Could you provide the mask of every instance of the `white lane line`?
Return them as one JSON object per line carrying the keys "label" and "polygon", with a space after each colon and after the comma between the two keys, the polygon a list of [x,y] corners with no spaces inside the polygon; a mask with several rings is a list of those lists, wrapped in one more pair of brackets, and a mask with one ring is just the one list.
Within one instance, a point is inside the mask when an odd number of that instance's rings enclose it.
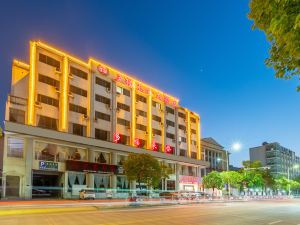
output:
{"label": "white lane line", "polygon": [[282,222],[282,220],[279,220],[275,221],[268,223],[270,225]]}

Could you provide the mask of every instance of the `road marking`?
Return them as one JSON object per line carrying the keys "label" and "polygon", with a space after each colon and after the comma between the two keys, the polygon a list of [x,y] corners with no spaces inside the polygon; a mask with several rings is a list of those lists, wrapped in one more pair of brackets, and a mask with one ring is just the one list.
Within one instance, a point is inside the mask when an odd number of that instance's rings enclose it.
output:
{"label": "road marking", "polygon": [[279,220],[275,221],[268,223],[270,225],[282,222],[282,220]]}

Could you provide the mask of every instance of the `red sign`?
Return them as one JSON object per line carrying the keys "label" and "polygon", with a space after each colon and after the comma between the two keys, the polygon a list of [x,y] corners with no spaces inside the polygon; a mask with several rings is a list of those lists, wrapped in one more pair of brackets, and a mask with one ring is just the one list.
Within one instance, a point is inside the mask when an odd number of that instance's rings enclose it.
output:
{"label": "red sign", "polygon": [[107,173],[121,174],[123,173],[123,169],[121,166],[106,164],[95,163],[80,161],[70,160],[66,160],[66,170],[69,171],[85,172],[89,172],[96,173],[96,172]]}
{"label": "red sign", "polygon": [[172,154],[174,149],[175,148],[169,145],[166,145],[165,148],[165,152],[169,154]]}
{"label": "red sign", "polygon": [[108,68],[105,67],[101,65],[99,65],[98,64],[97,69],[101,74],[108,75]]}
{"label": "red sign", "polygon": [[200,182],[200,178],[199,177],[189,176],[180,176],[179,179],[179,183],[185,183],[198,184]]}
{"label": "red sign", "polygon": [[118,143],[121,139],[121,135],[118,133],[114,133],[113,136],[113,142]]}

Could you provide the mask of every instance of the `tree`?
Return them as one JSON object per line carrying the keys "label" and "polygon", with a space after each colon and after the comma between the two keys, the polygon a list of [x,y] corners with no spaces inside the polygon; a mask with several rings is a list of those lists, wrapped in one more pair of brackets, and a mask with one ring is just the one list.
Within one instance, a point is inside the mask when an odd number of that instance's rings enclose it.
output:
{"label": "tree", "polygon": [[149,189],[149,187],[157,187],[161,179],[169,177],[168,176],[168,174],[169,170],[168,170],[162,166],[160,164],[157,159],[156,159],[152,156],[149,154],[136,154],[132,153],[128,156],[127,160],[124,161],[123,165],[125,173],[129,181],[135,181],[139,184],[140,190],[141,188],[141,183],[145,183]]}
{"label": "tree", "polygon": [[238,187],[240,183],[242,180],[242,175],[239,173],[235,171],[224,171],[220,173],[222,180],[224,184],[227,184],[227,190],[230,196],[230,191],[229,187]]}
{"label": "tree", "polygon": [[222,178],[220,174],[221,173],[215,172],[217,171],[213,171],[211,172],[203,178],[203,183],[204,187],[208,188],[212,188],[213,192],[214,195],[214,191],[217,187],[217,189],[221,189],[223,187],[223,183]]}
{"label": "tree", "polygon": [[[269,58],[266,61],[266,65],[274,68],[276,78],[290,79],[295,76],[300,78],[300,7],[299,0],[251,0],[250,5],[250,11],[247,17],[253,21],[252,29],[259,29],[263,31],[271,45]],[[300,86],[298,86],[298,91],[300,91]]]}

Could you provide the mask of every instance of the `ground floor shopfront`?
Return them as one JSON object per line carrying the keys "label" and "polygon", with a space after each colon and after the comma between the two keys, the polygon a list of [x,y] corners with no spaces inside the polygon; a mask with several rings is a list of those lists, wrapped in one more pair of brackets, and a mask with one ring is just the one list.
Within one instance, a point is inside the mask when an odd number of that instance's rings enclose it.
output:
{"label": "ground floor shopfront", "polygon": [[[70,199],[79,197],[79,190],[86,188],[90,188],[96,190],[96,198],[107,198],[109,193],[112,198],[125,198],[131,193],[145,188],[145,186],[139,187],[134,181],[130,183],[124,173],[122,165],[130,152],[136,153],[143,152],[148,152],[154,156],[161,162],[169,166],[173,172],[168,179],[162,180],[158,189],[162,191],[200,191],[201,170],[206,166],[205,162],[188,158],[134,148],[118,144],[104,142],[98,140],[71,135],[53,131],[43,131],[43,129],[32,127],[26,129],[23,127],[13,127],[9,130],[5,132],[4,141],[4,148],[2,182],[2,198],[20,198],[24,199],[39,198],[63,198]],[[23,132],[17,132],[19,128]]]}

